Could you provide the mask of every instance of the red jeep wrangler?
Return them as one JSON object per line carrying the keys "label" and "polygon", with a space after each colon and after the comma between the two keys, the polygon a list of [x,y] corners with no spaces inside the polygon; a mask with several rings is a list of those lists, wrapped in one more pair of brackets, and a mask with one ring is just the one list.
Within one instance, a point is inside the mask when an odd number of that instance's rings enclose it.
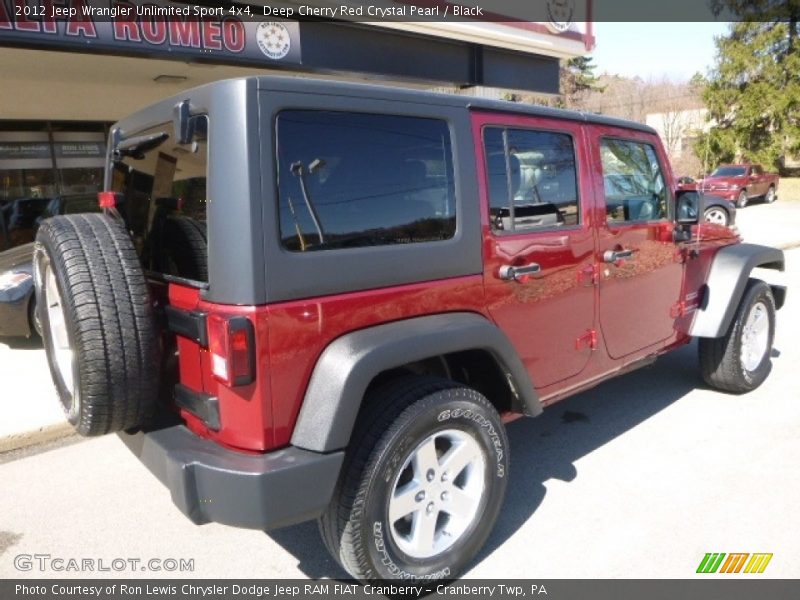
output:
{"label": "red jeep wrangler", "polygon": [[703,210],[696,192],[676,193],[669,163],[655,131],[637,123],[525,105],[325,81],[265,77],[217,82],[164,101],[115,124],[110,134],[104,214],[59,216],[45,221],[37,234],[35,278],[49,366],[70,422],[85,436],[115,432],[171,491],[174,503],[194,522],[266,529],[318,518],[324,544],[355,578],[453,578],[467,566],[493,529],[506,489],[509,454],[504,422],[520,415],[535,416],[555,401],[654,361],[659,355],[699,338],[699,366],[708,384],[736,394],[757,388],[769,374],[776,311],[784,302],[785,290],[750,277],[753,267],[784,269],[780,250],[743,243],[726,227],[696,221]]}

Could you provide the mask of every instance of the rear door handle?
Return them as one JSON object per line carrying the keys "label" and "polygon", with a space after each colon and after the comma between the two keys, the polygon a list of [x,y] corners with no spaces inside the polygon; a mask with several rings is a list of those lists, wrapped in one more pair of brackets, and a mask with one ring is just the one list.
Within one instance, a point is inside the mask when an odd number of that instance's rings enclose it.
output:
{"label": "rear door handle", "polygon": [[604,262],[609,263],[614,263],[621,259],[625,259],[632,258],[634,253],[633,249],[624,249],[620,250],[608,250],[604,252],[603,257]]}
{"label": "rear door handle", "polygon": [[509,265],[504,265],[500,267],[499,273],[499,277],[504,280],[522,281],[526,277],[540,272],[541,268],[539,264],[531,263],[527,265],[517,267]]}

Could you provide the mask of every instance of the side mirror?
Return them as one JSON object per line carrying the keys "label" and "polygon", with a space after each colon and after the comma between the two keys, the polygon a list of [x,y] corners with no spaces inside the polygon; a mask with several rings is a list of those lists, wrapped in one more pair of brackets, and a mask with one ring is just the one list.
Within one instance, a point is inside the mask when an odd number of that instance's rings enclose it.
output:
{"label": "side mirror", "polygon": [[696,191],[692,190],[680,190],[676,192],[676,206],[675,219],[678,224],[685,225],[690,225],[699,223],[703,214],[703,196]]}

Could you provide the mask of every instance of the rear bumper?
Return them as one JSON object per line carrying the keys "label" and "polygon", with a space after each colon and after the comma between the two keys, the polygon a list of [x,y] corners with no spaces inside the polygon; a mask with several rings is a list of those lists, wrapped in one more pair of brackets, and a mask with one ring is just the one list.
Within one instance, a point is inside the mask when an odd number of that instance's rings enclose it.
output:
{"label": "rear bumper", "polygon": [[267,530],[316,518],[324,511],[330,502],[344,457],[344,452],[322,454],[291,447],[261,455],[248,455],[229,450],[195,435],[182,425],[173,425],[162,429],[133,434],[119,433],[120,437],[127,446],[170,491],[174,503],[195,524],[215,522],[238,527]]}

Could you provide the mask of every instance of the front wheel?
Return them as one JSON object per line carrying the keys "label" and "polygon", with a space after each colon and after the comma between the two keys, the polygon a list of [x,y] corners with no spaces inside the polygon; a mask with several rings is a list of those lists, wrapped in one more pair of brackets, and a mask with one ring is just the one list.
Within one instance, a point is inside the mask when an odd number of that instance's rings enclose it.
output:
{"label": "front wheel", "polygon": [[365,411],[356,427],[340,481],[330,507],[320,520],[321,533],[330,552],[353,577],[362,580],[401,579],[453,579],[463,570],[484,544],[498,516],[505,492],[508,472],[508,442],[503,425],[495,409],[482,394],[451,381],[424,377],[410,377],[393,382],[369,395]]}
{"label": "front wheel", "polygon": [[729,217],[726,210],[717,206],[712,206],[705,211],[704,216],[706,222],[726,226],[729,224]]}
{"label": "front wheel", "polygon": [[748,203],[748,196],[746,190],[741,190],[737,199],[736,205],[738,209],[742,209],[746,207]]}
{"label": "front wheel", "polygon": [[770,287],[762,281],[751,279],[746,288],[739,306],[727,333],[721,338],[700,338],[699,343],[699,356],[703,379],[710,385],[718,389],[735,393],[744,393],[755,389],[763,383],[771,369],[771,353],[775,329],[775,303]]}

